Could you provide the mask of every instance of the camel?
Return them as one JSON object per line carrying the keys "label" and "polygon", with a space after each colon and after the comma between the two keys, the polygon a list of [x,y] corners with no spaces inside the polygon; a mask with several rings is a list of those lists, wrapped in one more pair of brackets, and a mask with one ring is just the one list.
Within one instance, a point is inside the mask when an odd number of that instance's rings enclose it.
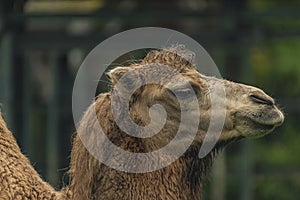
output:
{"label": "camel", "polygon": [[[130,100],[130,114],[135,123],[144,126],[149,123],[149,108],[155,104],[162,104],[168,114],[165,125],[158,134],[150,138],[138,138],[130,136],[120,129],[111,112],[112,90],[99,96],[86,112],[81,122],[78,133],[75,137],[72,150],[70,171],[71,181],[70,185],[59,192],[54,190],[49,184],[43,181],[31,165],[29,161],[21,152],[12,134],[8,129],[0,113],[0,199],[51,199],[55,200],[72,199],[186,199],[201,199],[202,185],[205,178],[211,167],[214,158],[219,150],[231,142],[248,137],[252,138],[264,136],[283,123],[284,117],[282,113],[275,105],[274,100],[258,88],[202,75],[193,66],[189,55],[175,53],[171,50],[152,50],[141,62],[126,66],[118,67],[110,71],[109,75],[112,81],[112,86],[116,85],[123,75],[132,70],[138,76],[133,76],[132,83],[141,81],[146,75],[143,66],[147,66],[150,74],[154,73],[165,64],[174,69],[187,79],[195,91],[201,112],[199,125],[197,129],[197,134],[188,150],[178,159],[167,167],[149,173],[131,173],[119,171],[106,166],[91,155],[82,142],[79,136],[81,132],[88,133],[94,129],[96,122],[100,124],[108,138],[117,145],[128,151],[140,153],[150,152],[158,149],[167,144],[175,136],[180,120],[180,106],[174,98],[174,94],[167,89],[159,85],[151,84],[139,88],[132,96]],[[198,153],[208,127],[211,111],[208,83],[216,84],[220,82],[224,84],[227,96],[226,111],[226,118],[222,132],[215,147],[205,158],[199,159]],[[164,78],[163,84],[168,84],[177,89],[187,103],[185,107],[190,113],[190,122],[194,119],[193,113],[194,107],[189,107],[189,89],[179,80],[177,75],[168,76],[168,72]],[[92,110],[96,110],[98,120],[92,117]],[[139,165],[143,168],[152,163],[146,162]],[[187,123],[183,131],[190,131]],[[126,92],[126,88],[117,92],[122,93]],[[113,152],[106,152],[104,147],[104,154],[110,154]],[[130,165],[137,164],[129,160]]]}
{"label": "camel", "polygon": [[48,183],[44,182],[25,156],[21,152],[21,151],[15,139],[12,134],[8,129],[0,112],[0,199],[11,200],[27,199],[30,200],[40,200],[44,199],[51,200],[65,200],[69,199],[69,192],[66,188],[59,192],[55,191]]}
{"label": "camel", "polygon": [[[164,49],[166,50],[151,50],[142,61],[126,66],[120,66],[108,72],[112,85],[111,90],[98,96],[93,104],[88,108],[81,121],[78,129],[78,133],[73,140],[73,148],[71,154],[70,175],[71,181],[69,187],[73,194],[72,199],[77,200],[87,199],[108,200],[112,199],[126,200],[155,199],[202,200],[201,196],[205,179],[211,167],[216,154],[228,144],[243,138],[256,138],[261,137],[271,132],[284,121],[284,115],[276,106],[274,100],[259,88],[203,75],[199,73],[193,65],[192,57],[189,51],[184,49],[178,50]],[[95,139],[91,133],[97,129],[96,124],[100,124],[107,138],[116,145],[129,152],[144,153],[154,151],[168,144],[176,134],[179,126],[181,113],[180,106],[174,95],[169,89],[158,84],[146,84],[136,90],[131,96],[129,104],[129,115],[136,124],[144,126],[150,123],[149,111],[151,106],[158,104],[163,106],[167,114],[165,124],[157,134],[149,138],[134,137],[121,130],[116,121],[111,110],[112,96],[114,90],[118,94],[126,93],[126,88],[135,83],[143,81],[150,74],[157,76],[157,70],[163,66],[167,66],[179,73],[174,75],[163,74],[162,84],[165,84],[182,94],[181,98],[186,101],[185,108],[190,114],[190,122],[195,119],[194,111],[195,107],[189,107],[190,89],[186,87],[179,77],[179,75],[184,77],[192,87],[197,98],[200,112],[200,122],[197,128],[197,133],[192,143],[185,153],[171,164],[158,170],[145,173],[133,173],[117,170],[109,167],[99,161],[87,150],[86,146],[82,141],[82,134],[92,145]],[[215,85],[220,83],[224,84],[226,95],[226,115],[223,129],[213,150],[206,157],[199,159],[198,153],[208,128],[211,115],[211,106],[209,84]],[[114,87],[123,76],[132,71],[132,77],[129,76],[128,85],[118,89]],[[128,159],[127,165],[139,165],[144,168],[154,163],[138,163],[139,161]],[[105,145],[97,144],[96,148],[102,148],[104,156],[113,154],[114,152],[105,151]],[[223,97],[217,95],[217,102],[223,102]],[[188,122],[182,131],[190,131]],[[115,155],[117,160],[125,160],[121,156]],[[92,117],[95,110],[97,118]]]}

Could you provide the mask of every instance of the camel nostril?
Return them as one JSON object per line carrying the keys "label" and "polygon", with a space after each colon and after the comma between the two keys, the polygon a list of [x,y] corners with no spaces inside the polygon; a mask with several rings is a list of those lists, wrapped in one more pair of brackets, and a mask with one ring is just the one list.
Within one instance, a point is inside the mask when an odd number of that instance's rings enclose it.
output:
{"label": "camel nostril", "polygon": [[250,99],[255,102],[260,104],[264,104],[273,106],[275,104],[274,101],[263,96],[254,94],[252,95],[250,95]]}

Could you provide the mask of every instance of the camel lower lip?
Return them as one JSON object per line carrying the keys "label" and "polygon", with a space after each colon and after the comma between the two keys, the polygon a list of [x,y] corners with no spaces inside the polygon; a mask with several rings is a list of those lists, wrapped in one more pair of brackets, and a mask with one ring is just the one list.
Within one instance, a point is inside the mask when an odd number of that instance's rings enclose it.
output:
{"label": "camel lower lip", "polygon": [[276,126],[277,126],[278,123],[263,121],[265,122],[259,121],[260,120],[250,118],[251,121],[257,126],[262,128],[263,129],[272,129]]}
{"label": "camel lower lip", "polygon": [[269,131],[274,129],[276,125],[277,124],[271,123],[267,123],[269,122],[263,121],[264,122],[257,120],[259,119],[255,119],[248,117],[249,122],[251,123],[254,128],[260,130],[265,131]]}
{"label": "camel lower lip", "polygon": [[256,124],[258,124],[262,126],[269,127],[273,127],[278,126],[282,124],[283,120],[280,116],[276,117],[278,116],[268,117],[270,118],[263,117],[247,116],[246,117],[246,118]]}
{"label": "camel lower lip", "polygon": [[256,126],[261,130],[271,130],[276,126],[274,125],[263,124],[261,123],[255,122]]}

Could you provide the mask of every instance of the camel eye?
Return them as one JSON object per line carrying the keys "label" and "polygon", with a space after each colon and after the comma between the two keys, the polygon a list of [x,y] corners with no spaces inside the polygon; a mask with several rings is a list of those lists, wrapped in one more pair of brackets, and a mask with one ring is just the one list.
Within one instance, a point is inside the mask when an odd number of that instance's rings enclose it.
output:
{"label": "camel eye", "polygon": [[174,91],[176,96],[180,99],[182,99],[182,100],[190,98],[194,95],[195,95],[195,93],[192,88],[181,88],[183,89],[178,89]]}

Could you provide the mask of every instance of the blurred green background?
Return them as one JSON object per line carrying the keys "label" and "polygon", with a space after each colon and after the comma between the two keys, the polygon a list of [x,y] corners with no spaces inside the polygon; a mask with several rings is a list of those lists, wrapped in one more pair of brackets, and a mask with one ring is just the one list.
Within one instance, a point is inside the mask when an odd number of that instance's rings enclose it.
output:
{"label": "blurred green background", "polygon": [[216,161],[213,171],[205,188],[204,199],[209,200],[239,199],[244,200],[294,200],[299,198],[300,192],[300,68],[300,0],[168,0],[162,1],[112,0],[0,0],[0,99],[2,112],[23,151],[29,158],[42,177],[58,188],[69,179],[65,174],[69,165],[69,157],[71,146],[71,138],[75,130],[71,111],[73,82],[80,64],[89,51],[103,40],[119,32],[133,28],[148,26],[154,26],[174,29],[190,36],[199,42],[212,56],[224,78],[260,87],[276,99],[286,115],[286,120],[283,126],[277,129],[271,134],[261,139],[244,141],[228,146]]}

